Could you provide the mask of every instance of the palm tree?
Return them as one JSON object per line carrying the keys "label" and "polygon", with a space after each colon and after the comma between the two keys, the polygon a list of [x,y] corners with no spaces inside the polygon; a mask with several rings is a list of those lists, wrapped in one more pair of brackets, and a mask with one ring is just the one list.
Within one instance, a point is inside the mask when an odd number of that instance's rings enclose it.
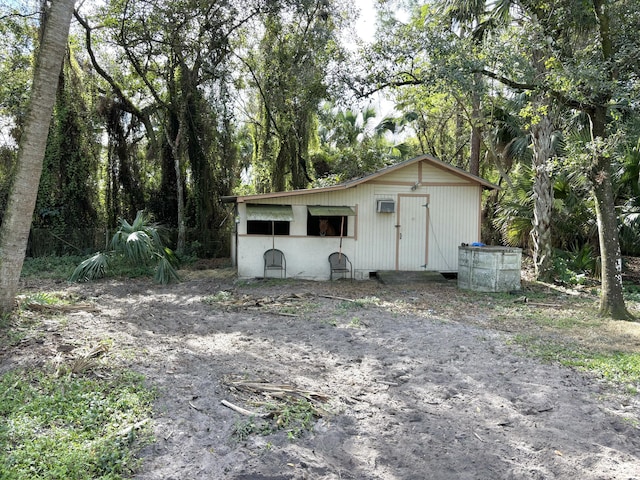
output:
{"label": "palm tree", "polygon": [[[534,211],[531,234],[533,246],[533,254],[536,276],[540,280],[549,280],[553,272],[551,226],[551,214],[553,206],[553,183],[550,177],[549,163],[555,154],[553,146],[553,136],[555,129],[551,116],[547,112],[554,106],[547,93],[536,93],[531,99],[535,120],[531,120],[530,131],[533,153],[533,166],[534,180],[533,185]],[[445,4],[452,19],[459,21],[462,25],[469,24],[473,30],[472,37],[478,41],[498,28],[508,25],[512,19],[509,6],[513,1],[489,2],[482,0],[448,0]],[[545,61],[549,55],[538,46],[545,43],[538,41],[529,42],[527,47],[532,61],[531,69],[541,77],[545,72]],[[474,119],[479,117],[476,103],[480,102],[475,94],[474,99]],[[474,146],[472,144],[472,158]]]}
{"label": "palm tree", "polygon": [[34,74],[29,109],[19,147],[17,170],[0,231],[0,313],[7,313],[13,310],[21,271],[24,260],[42,169],[49,127],[52,115],[60,73],[64,56],[66,52],[69,29],[75,0],[57,0],[51,2],[46,18]]}
{"label": "palm tree", "polygon": [[[531,125],[531,134],[533,154],[534,184],[533,182],[534,207],[533,228],[531,234],[533,242],[534,262],[536,278],[540,280],[548,281],[552,279],[554,267],[551,231],[552,215],[554,200],[554,192],[550,164],[556,153],[554,146],[554,125],[550,115],[543,113],[539,115],[539,120]],[[549,98],[541,97],[541,105],[550,107]]]}
{"label": "palm tree", "polygon": [[70,281],[84,281],[96,279],[105,276],[111,259],[115,257],[120,257],[133,266],[148,266],[155,263],[155,271],[154,278],[159,283],[165,284],[180,280],[175,267],[177,260],[172,250],[164,246],[160,233],[160,227],[150,222],[150,217],[143,211],[139,211],[131,225],[124,219],[120,219],[120,227],[114,235],[111,242],[111,252],[99,252],[81,263],[75,270],[71,276]]}

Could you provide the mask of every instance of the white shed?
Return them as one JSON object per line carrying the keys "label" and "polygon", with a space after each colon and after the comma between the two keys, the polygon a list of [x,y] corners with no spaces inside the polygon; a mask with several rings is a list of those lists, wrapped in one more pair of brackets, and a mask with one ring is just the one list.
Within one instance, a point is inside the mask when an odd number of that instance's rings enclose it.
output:
{"label": "white shed", "polygon": [[[286,277],[326,281],[330,277],[329,254],[339,252],[351,261],[354,279],[367,279],[379,271],[417,271],[458,272],[458,246],[480,241],[482,189],[499,188],[485,180],[427,155],[423,155],[389,167],[367,176],[330,187],[242,196],[226,197],[223,201],[236,203],[236,221],[232,241],[232,260],[237,267],[239,278],[271,276],[271,271],[265,271],[264,252],[275,248],[283,253],[286,263]],[[285,272],[274,272],[283,277]]]}

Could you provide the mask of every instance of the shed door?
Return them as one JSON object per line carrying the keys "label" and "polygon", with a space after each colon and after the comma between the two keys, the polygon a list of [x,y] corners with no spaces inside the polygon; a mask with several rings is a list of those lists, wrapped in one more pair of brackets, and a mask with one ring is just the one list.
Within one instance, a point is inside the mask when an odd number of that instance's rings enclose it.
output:
{"label": "shed door", "polygon": [[405,271],[414,271],[426,269],[427,259],[428,195],[417,195],[399,195],[398,197],[396,251],[396,270]]}

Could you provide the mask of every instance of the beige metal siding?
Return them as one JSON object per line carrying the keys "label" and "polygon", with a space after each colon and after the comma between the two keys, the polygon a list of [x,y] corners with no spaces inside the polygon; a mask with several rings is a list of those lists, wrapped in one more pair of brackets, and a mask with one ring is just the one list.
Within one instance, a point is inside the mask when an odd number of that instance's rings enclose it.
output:
{"label": "beige metal siding", "polygon": [[480,219],[480,186],[458,187],[443,186],[426,188],[430,195],[429,210],[429,255],[428,270],[457,272],[458,246],[462,243],[471,243],[479,241]]}
{"label": "beige metal siding", "polygon": [[[289,236],[271,236],[246,235],[246,212],[244,202],[238,205],[238,275],[242,277],[262,276],[263,268],[262,253],[273,245],[286,252],[288,277],[319,279],[329,279],[328,254],[341,249],[352,262],[357,278],[368,278],[370,272],[381,270],[415,270],[426,264],[426,270],[449,272],[457,272],[458,246],[462,243],[471,243],[479,240],[481,185],[424,161],[376,178],[373,182],[363,183],[348,189],[291,195],[281,195],[271,198],[245,199],[253,203],[292,205],[294,219],[291,225]],[[308,205],[350,206],[356,211],[356,217],[349,217],[347,238],[343,238],[340,248],[340,237],[306,237]],[[409,198],[415,199],[415,205],[428,199],[428,208],[424,210],[424,231],[399,231],[398,208],[409,208]],[[396,213],[376,213],[377,200],[395,200]],[[409,257],[411,265],[404,260],[399,264],[400,254]],[[399,246],[398,234],[403,233],[403,243]],[[416,222],[412,227],[422,229],[420,222]],[[415,253],[405,249],[416,248]]]}
{"label": "beige metal siding", "polygon": [[399,170],[394,171],[384,175],[373,181],[373,183],[413,183],[417,181],[419,177],[419,169],[421,168],[420,163],[416,163],[408,166]]}
{"label": "beige metal siding", "polygon": [[436,183],[454,184],[458,185],[463,184],[473,185],[469,179],[457,175],[452,172],[431,164],[422,161],[422,166],[423,164],[421,182],[430,185]]}
{"label": "beige metal siding", "polygon": [[457,175],[453,172],[432,164],[425,161],[410,165],[405,168],[391,172],[376,179],[371,183],[382,184],[413,185],[417,182],[421,184],[430,185],[435,183],[452,184],[458,185],[463,184],[472,185],[472,182],[467,178]]}
{"label": "beige metal siding", "polygon": [[398,201],[396,247],[397,254],[396,259],[396,269],[402,271],[417,271],[426,268],[427,259],[428,203],[428,196],[424,194],[399,194]]}
{"label": "beige metal siding", "polygon": [[368,185],[361,192],[362,197],[359,205],[358,226],[359,230],[357,252],[358,263],[357,267],[362,277],[368,277],[369,272],[374,272],[378,270],[390,270],[395,269],[395,257],[396,213],[376,213],[377,200],[392,200],[397,203],[397,188],[393,188]]}

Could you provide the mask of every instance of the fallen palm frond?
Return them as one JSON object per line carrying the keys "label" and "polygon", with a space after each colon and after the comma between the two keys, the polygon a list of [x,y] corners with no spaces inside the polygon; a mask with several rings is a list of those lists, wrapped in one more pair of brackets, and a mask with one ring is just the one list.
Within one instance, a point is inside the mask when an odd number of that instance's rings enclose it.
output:
{"label": "fallen palm frond", "polygon": [[273,397],[281,397],[289,396],[303,398],[309,400],[325,402],[328,401],[329,397],[323,394],[317,392],[300,389],[292,385],[286,384],[274,384],[267,382],[236,381],[231,383],[232,386],[239,390],[241,390],[256,394],[267,395]]}
{"label": "fallen palm frond", "polygon": [[250,421],[240,424],[239,431],[245,436],[251,433],[259,433],[266,434],[282,429],[286,430],[291,437],[298,437],[306,430],[311,428],[316,419],[326,416],[329,412],[321,405],[329,400],[328,396],[318,392],[302,389],[290,384],[272,383],[264,381],[234,380],[228,380],[227,384],[232,392],[239,396],[244,396],[244,401],[251,404],[260,410],[249,410],[238,406],[226,400],[222,400],[222,404],[235,411],[249,417]]}
{"label": "fallen palm frond", "polygon": [[237,412],[250,417],[267,418],[272,415],[269,413],[260,413],[248,410],[238,406],[228,401],[223,399],[221,402],[223,405]]}
{"label": "fallen palm frond", "polygon": [[306,300],[311,294],[285,294],[273,297],[254,297],[247,295],[243,295],[239,297],[234,297],[232,293],[226,291],[222,291],[214,295],[203,299],[204,303],[212,304],[230,311],[235,311],[255,309],[265,309],[274,314],[289,316],[298,316],[294,313],[281,311],[284,309],[303,309],[305,305],[301,301]]}
{"label": "fallen palm frond", "polygon": [[88,304],[45,304],[34,302],[30,302],[21,304],[24,309],[39,312],[62,313],[66,313],[82,311],[93,313],[101,312],[98,308],[92,305]]}
{"label": "fallen palm frond", "polygon": [[85,303],[67,303],[72,300],[68,298],[61,298],[58,294],[40,293],[28,295],[21,295],[16,297],[18,305],[21,309],[38,312],[51,313],[65,313],[81,311],[94,312],[101,311],[93,305]]}
{"label": "fallen palm frond", "polygon": [[81,356],[73,359],[65,365],[60,365],[56,372],[56,376],[60,376],[65,373],[80,374],[92,369],[98,365],[98,359],[110,350],[110,345],[106,342],[102,341]]}

